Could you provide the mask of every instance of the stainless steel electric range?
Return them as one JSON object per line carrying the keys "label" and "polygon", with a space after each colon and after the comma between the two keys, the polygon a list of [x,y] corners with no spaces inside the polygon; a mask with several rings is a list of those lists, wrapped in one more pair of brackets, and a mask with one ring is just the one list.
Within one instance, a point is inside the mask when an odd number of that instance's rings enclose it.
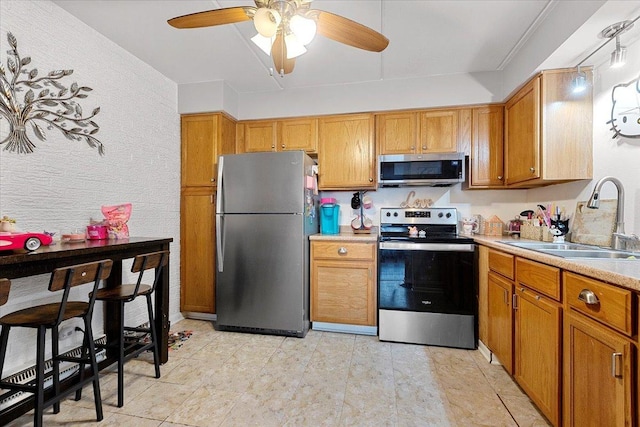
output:
{"label": "stainless steel electric range", "polygon": [[458,218],[456,208],[399,209],[393,208],[382,208],[378,252],[378,320],[379,340],[472,349],[477,347],[477,289],[475,277],[476,253],[473,239],[468,236],[462,236],[457,233]]}

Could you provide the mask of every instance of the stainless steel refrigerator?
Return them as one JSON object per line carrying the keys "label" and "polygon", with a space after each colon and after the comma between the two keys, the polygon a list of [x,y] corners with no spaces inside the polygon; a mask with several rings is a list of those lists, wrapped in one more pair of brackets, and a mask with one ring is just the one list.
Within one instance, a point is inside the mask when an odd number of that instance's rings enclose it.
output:
{"label": "stainless steel refrigerator", "polygon": [[302,151],[224,155],[219,158],[218,183],[216,214],[216,329],[304,337],[309,328],[309,235],[317,233],[319,223],[316,200],[307,178],[312,175],[313,160]]}

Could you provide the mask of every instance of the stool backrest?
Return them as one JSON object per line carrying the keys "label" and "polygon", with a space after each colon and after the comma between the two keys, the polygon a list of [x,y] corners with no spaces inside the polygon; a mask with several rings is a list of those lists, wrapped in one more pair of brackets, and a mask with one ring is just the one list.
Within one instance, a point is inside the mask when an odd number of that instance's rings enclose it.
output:
{"label": "stool backrest", "polygon": [[136,256],[132,265],[131,272],[139,274],[135,289],[131,299],[135,299],[138,294],[139,289],[142,282],[143,275],[146,270],[156,269],[156,272],[152,286],[152,292],[153,292],[160,278],[164,267],[167,265],[169,257],[169,251],[161,251],[157,252],[149,253]]}
{"label": "stool backrest", "polygon": [[60,307],[57,324],[62,322],[70,289],[76,286],[93,282],[94,284],[90,296],[88,313],[92,312],[95,300],[95,295],[101,280],[106,280],[109,276],[113,265],[113,261],[109,259],[104,260],[60,268],[54,270],[51,276],[49,287],[49,291],[53,292],[62,290],[64,291]]}
{"label": "stool backrest", "polygon": [[10,281],[9,279],[1,278],[0,281],[0,306],[4,305],[7,302],[10,289]]}

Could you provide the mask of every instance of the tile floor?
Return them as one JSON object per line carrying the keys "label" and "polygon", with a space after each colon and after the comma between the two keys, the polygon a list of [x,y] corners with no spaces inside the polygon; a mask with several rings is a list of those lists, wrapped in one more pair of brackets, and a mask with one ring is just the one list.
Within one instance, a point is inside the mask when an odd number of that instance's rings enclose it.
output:
{"label": "tile floor", "polygon": [[[209,321],[185,320],[171,326],[173,331],[192,330],[193,334],[180,348],[170,351],[170,360],[161,367],[162,378],[154,379],[151,355],[146,354],[126,364],[125,406],[117,409],[116,376],[113,369],[104,370],[101,379],[104,419],[99,425],[106,426],[373,426],[547,426],[547,422],[501,367],[489,364],[478,351],[379,342],[376,337],[312,331],[303,339],[215,331]],[[96,425],[92,393],[89,385],[80,401],[66,400],[57,416],[49,409],[45,419],[45,426],[79,426]],[[33,425],[31,414],[26,415],[8,425],[13,427]]]}

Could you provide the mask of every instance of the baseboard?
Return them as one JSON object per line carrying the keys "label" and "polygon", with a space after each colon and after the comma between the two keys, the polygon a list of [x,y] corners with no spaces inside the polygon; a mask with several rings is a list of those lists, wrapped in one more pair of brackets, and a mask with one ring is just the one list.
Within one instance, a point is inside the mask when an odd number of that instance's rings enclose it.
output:
{"label": "baseboard", "polygon": [[182,313],[185,318],[198,320],[215,321],[217,320],[217,315],[215,314],[206,313],[190,312],[184,312]]}
{"label": "baseboard", "polygon": [[365,326],[344,324],[321,322],[312,322],[311,329],[321,331],[332,332],[347,333],[376,336],[378,331],[378,328],[374,326]]}
{"label": "baseboard", "polygon": [[496,365],[501,365],[501,364],[497,358],[485,344],[480,340],[478,342],[478,350],[489,363]]}

